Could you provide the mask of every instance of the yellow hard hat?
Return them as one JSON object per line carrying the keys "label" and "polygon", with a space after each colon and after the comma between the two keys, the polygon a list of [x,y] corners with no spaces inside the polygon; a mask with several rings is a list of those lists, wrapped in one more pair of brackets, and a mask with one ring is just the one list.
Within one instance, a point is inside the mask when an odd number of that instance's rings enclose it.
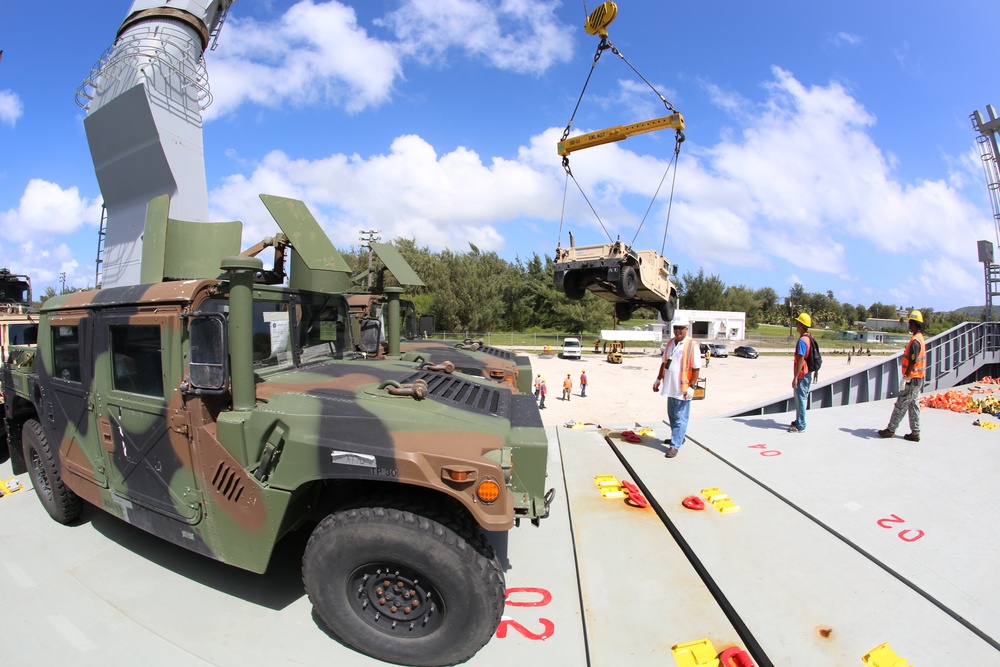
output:
{"label": "yellow hard hat", "polygon": [[812,322],[811,317],[808,313],[802,312],[795,320],[800,323],[807,328],[812,328]]}
{"label": "yellow hard hat", "polygon": [[912,310],[909,315],[908,320],[915,321],[923,325],[923,316],[920,310]]}

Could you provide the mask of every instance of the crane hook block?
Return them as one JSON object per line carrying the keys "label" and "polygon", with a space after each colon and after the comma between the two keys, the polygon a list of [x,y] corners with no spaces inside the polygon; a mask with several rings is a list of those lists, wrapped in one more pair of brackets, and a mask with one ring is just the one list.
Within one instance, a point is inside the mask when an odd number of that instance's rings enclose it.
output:
{"label": "crane hook block", "polygon": [[603,3],[594,9],[587,18],[584,26],[587,34],[607,37],[607,26],[611,24],[617,15],[617,7],[616,3],[608,1]]}
{"label": "crane hook block", "polygon": [[685,129],[684,119],[681,113],[675,113],[668,116],[661,117],[629,125],[619,126],[569,138],[557,143],[558,155],[567,156],[572,152],[576,150],[623,140],[630,136],[641,134],[668,128],[672,128],[678,131]]}

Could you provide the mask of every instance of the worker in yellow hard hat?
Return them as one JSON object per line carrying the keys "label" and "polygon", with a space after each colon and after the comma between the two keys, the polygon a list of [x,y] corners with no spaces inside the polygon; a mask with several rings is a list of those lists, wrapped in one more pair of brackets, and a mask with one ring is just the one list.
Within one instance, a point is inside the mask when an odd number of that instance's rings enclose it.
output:
{"label": "worker in yellow hard hat", "polygon": [[904,385],[899,392],[887,428],[878,431],[878,435],[884,438],[892,438],[905,413],[909,418],[910,433],[903,436],[906,441],[920,442],[919,403],[919,395],[925,383],[926,349],[923,332],[924,319],[920,310],[912,310],[908,317],[908,329],[912,336],[904,350],[901,362]]}
{"label": "worker in yellow hard hat", "polygon": [[810,350],[815,342],[808,330],[813,326],[811,316],[803,311],[795,320],[799,338],[797,342],[793,364],[793,376],[792,385],[796,407],[796,419],[789,425],[788,432],[797,433],[804,431],[806,427],[805,413],[810,389],[813,377],[810,369],[807,364]]}

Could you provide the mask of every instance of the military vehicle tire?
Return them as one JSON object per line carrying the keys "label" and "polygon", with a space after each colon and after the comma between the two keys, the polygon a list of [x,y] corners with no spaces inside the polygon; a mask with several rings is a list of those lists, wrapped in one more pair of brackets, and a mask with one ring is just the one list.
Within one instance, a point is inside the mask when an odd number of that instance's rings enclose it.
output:
{"label": "military vehicle tire", "polygon": [[658,305],[658,310],[664,322],[670,322],[673,320],[676,309],[676,299],[671,296],[671,299]]}
{"label": "military vehicle tire", "polygon": [[504,607],[505,581],[494,551],[470,522],[457,521],[432,507],[414,505],[411,510],[373,505],[340,511],[326,517],[314,530],[303,555],[303,580],[310,600],[322,621],[341,639],[359,651],[384,661],[410,665],[449,665],[465,661],[489,641],[498,626]]}
{"label": "military vehicle tire", "polygon": [[82,511],[82,500],[66,486],[61,478],[60,465],[50,447],[39,423],[34,420],[27,420],[23,426],[22,437],[25,458],[30,478],[40,501],[50,516],[59,523],[66,524],[78,518]]}
{"label": "military vehicle tire", "polygon": [[637,276],[635,268],[630,265],[622,265],[620,272],[620,276],[618,284],[618,288],[619,296],[626,299],[632,299],[635,295],[637,290],[638,282]]}
{"label": "military vehicle tire", "polygon": [[580,271],[570,271],[565,274],[563,282],[564,292],[567,298],[571,300],[579,300],[583,298],[586,292],[586,275]]}
{"label": "military vehicle tire", "polygon": [[614,304],[614,309],[615,317],[619,323],[630,320],[636,305],[625,302],[619,302]]}

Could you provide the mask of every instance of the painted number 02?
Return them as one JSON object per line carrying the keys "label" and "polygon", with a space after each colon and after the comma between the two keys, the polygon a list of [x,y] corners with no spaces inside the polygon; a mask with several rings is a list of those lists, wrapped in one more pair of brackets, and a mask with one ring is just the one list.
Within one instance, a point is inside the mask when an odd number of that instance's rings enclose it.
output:
{"label": "painted number 02", "polygon": [[[554,623],[547,618],[539,617],[536,622],[542,627],[539,632],[533,631],[521,623],[505,615],[504,614],[496,631],[496,638],[505,639],[511,630],[530,640],[537,641],[543,641],[551,637],[554,633]],[[552,595],[547,589],[528,587],[516,587],[507,589],[505,604],[507,608],[527,608],[548,606],[552,599]]]}
{"label": "painted number 02", "polygon": [[[914,542],[924,536],[924,531],[919,529],[903,529],[898,533],[898,537],[905,542]],[[883,518],[877,521],[878,526],[885,529],[894,529],[893,524],[902,524],[906,521],[897,515],[892,514],[887,518]]]}

